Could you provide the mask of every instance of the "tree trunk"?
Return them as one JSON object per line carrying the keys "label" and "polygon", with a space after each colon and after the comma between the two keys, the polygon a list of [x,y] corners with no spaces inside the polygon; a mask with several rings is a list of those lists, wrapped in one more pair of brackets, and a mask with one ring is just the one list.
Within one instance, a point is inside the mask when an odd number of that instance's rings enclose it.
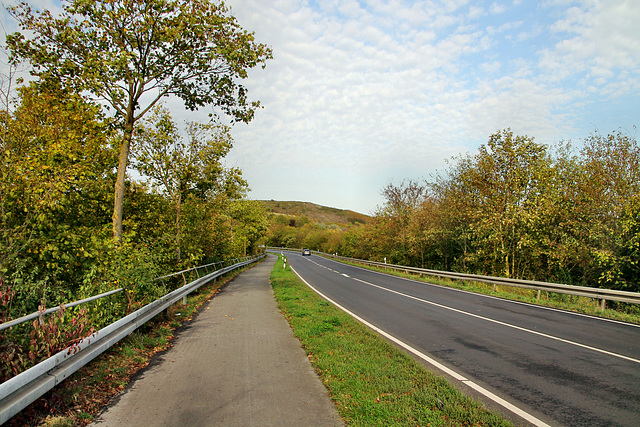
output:
{"label": "tree trunk", "polygon": [[128,163],[128,159],[133,133],[134,118],[133,111],[133,104],[128,108],[122,144],[120,150],[119,161],[115,185],[114,208],[112,217],[113,229],[113,239],[118,243],[122,243],[123,227],[123,206],[125,190],[125,184],[126,170]]}
{"label": "tree trunk", "polygon": [[181,242],[181,226],[180,222],[181,210],[181,194],[179,191],[177,196],[176,211],[176,234],[177,256],[177,261],[181,261],[181,248],[180,250]]}

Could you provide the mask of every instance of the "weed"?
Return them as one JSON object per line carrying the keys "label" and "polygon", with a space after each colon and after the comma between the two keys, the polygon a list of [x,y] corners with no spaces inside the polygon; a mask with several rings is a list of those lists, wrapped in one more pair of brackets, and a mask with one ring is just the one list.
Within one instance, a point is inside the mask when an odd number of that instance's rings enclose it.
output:
{"label": "weed", "polygon": [[48,417],[44,420],[43,425],[45,427],[73,427],[74,424],[73,421],[65,417],[59,417],[53,416],[55,417]]}

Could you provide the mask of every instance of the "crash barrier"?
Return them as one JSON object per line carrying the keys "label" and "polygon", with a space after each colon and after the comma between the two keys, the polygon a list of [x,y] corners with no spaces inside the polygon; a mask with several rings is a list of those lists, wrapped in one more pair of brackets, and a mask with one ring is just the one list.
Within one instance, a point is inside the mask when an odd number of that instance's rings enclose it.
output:
{"label": "crash barrier", "polygon": [[[109,325],[74,345],[41,362],[37,365],[0,384],[0,424],[4,423],[38,398],[122,339],[184,297],[212,280],[264,258],[266,253],[251,257],[246,257],[235,264],[222,268],[195,280]],[[115,289],[112,293],[119,291]]]}
{"label": "crash barrier", "polygon": [[[411,274],[433,276],[457,280],[467,280],[492,284],[495,292],[495,286],[500,285],[532,289],[537,290],[537,297],[539,300],[542,291],[587,297],[600,301],[600,307],[603,311],[606,306],[606,301],[613,301],[640,304],[640,293],[625,291],[543,282],[478,275],[425,269],[378,262],[338,256],[317,251],[312,251],[312,253],[333,259],[355,263],[372,267],[382,268]],[[300,252],[300,249],[268,247],[265,249],[276,251],[293,251]]]}
{"label": "crash barrier", "polygon": [[[56,312],[63,308],[69,308],[109,296],[123,291],[125,288],[120,288],[74,302],[64,304],[41,311],[37,311],[28,315],[2,323],[0,323],[0,331],[4,330],[23,323],[38,318],[43,318],[43,316]],[[208,269],[211,268],[216,271],[226,264],[230,265],[247,260],[252,257],[244,257],[225,261],[221,261],[200,266],[190,268],[154,279],[154,281],[163,280],[180,275],[186,285],[185,273],[194,272],[200,278],[199,270],[205,269],[206,274],[209,274]],[[219,265],[221,267],[215,267]]]}

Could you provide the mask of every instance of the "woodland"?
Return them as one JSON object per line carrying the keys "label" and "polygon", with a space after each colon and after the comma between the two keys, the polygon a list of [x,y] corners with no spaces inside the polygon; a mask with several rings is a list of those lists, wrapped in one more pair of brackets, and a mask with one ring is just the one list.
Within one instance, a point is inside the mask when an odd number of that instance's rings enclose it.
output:
{"label": "woodland", "polygon": [[366,224],[346,225],[317,223],[304,216],[293,223],[285,216],[276,218],[270,227],[269,244],[274,246],[303,247],[350,257],[432,269],[640,292],[640,148],[634,135],[620,131],[605,135],[596,132],[578,143],[562,142],[549,146],[537,143],[533,137],[515,135],[509,128],[493,134],[476,152],[452,158],[446,169],[423,181],[405,180],[398,184],[389,184],[380,191],[385,200]]}
{"label": "woodland", "polygon": [[[246,200],[248,186],[239,169],[226,167],[223,160],[234,144],[229,131],[234,122],[250,122],[260,102],[250,101],[242,82],[250,68],[264,65],[271,56],[270,48],[254,40],[253,34],[242,29],[223,2],[167,0],[90,2],[70,0],[58,16],[23,3],[7,8],[23,31],[6,36],[11,68],[1,81],[0,196],[0,322],[123,287],[125,291],[82,308],[67,309],[28,324],[0,332],[0,382],[164,294],[180,283],[155,280],[161,276],[195,266],[255,254],[259,240],[268,226],[266,210],[259,203]],[[183,107],[191,111],[208,105],[214,112],[207,123],[176,123],[164,100],[182,101]],[[20,67],[29,69],[31,77],[26,80],[15,78]]]}

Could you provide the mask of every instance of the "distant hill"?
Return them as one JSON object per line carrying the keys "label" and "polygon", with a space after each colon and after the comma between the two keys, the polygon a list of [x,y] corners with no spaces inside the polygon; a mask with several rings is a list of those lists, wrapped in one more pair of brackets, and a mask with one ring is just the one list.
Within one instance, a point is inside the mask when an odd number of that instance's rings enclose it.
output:
{"label": "distant hill", "polygon": [[331,223],[340,225],[361,224],[369,222],[371,218],[369,216],[349,210],[345,210],[323,206],[308,202],[288,201],[260,200],[268,211],[278,214],[293,216],[305,216],[320,223]]}

